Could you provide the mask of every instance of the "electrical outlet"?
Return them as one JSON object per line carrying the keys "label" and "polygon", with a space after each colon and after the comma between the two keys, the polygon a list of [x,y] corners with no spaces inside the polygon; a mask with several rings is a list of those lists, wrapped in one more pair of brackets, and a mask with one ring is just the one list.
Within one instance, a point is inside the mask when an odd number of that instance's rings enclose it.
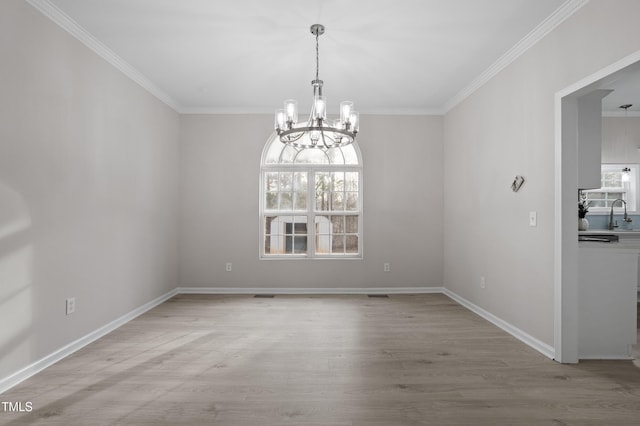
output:
{"label": "electrical outlet", "polygon": [[231,272],[232,270],[232,264],[231,262],[227,262],[225,266],[225,268],[227,272]]}
{"label": "electrical outlet", "polygon": [[384,272],[390,272],[390,264],[389,262],[385,262],[383,265],[383,268]]}
{"label": "electrical outlet", "polygon": [[529,226],[532,227],[536,227],[537,225],[537,213],[536,211],[533,211],[529,212]]}
{"label": "electrical outlet", "polygon": [[487,288],[486,287],[486,280],[484,276],[480,277],[480,287],[483,289]]}
{"label": "electrical outlet", "polygon": [[76,308],[76,302],[75,298],[70,298],[66,299],[66,315],[70,315],[74,313]]}

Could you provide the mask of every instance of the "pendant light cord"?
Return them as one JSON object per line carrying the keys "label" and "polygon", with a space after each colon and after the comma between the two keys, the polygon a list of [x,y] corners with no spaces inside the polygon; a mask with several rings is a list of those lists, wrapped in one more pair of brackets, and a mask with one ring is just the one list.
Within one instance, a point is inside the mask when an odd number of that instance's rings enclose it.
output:
{"label": "pendant light cord", "polygon": [[319,80],[319,40],[318,42],[319,37],[319,33],[316,33],[316,80]]}

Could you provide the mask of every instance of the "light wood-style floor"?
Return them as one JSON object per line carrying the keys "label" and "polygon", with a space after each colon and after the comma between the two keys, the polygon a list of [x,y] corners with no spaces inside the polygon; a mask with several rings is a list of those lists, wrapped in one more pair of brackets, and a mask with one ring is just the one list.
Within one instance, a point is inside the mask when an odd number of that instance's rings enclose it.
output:
{"label": "light wood-style floor", "polygon": [[344,426],[463,425],[640,425],[640,368],[631,361],[583,362],[577,365],[562,365],[550,360],[441,294],[427,295],[392,295],[388,298],[369,298],[365,296],[278,296],[269,299],[240,296],[182,295],[174,298],[1,395],[1,401],[31,401],[34,411],[24,414],[0,412],[0,425],[257,425]]}

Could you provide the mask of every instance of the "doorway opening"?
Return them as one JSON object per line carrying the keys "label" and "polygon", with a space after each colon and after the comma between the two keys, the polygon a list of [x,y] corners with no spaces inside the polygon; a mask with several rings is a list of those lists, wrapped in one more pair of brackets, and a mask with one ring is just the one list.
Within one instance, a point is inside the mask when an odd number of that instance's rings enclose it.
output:
{"label": "doorway opening", "polygon": [[577,363],[579,359],[578,342],[578,240],[577,217],[578,169],[577,160],[578,156],[577,143],[577,98],[595,90],[608,88],[614,83],[635,73],[640,73],[640,50],[620,60],[556,93],[555,100],[555,161],[555,223],[554,238],[555,256],[554,285],[555,289],[554,322],[554,360],[564,363]]}

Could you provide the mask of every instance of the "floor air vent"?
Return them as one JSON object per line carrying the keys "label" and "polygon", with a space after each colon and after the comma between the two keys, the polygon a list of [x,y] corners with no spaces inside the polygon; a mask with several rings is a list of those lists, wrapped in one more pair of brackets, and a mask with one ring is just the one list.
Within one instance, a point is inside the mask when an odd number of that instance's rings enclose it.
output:
{"label": "floor air vent", "polygon": [[385,294],[369,294],[368,297],[373,298],[388,298],[389,296]]}
{"label": "floor air vent", "polygon": [[258,294],[254,295],[254,298],[274,298],[274,295],[268,294]]}

